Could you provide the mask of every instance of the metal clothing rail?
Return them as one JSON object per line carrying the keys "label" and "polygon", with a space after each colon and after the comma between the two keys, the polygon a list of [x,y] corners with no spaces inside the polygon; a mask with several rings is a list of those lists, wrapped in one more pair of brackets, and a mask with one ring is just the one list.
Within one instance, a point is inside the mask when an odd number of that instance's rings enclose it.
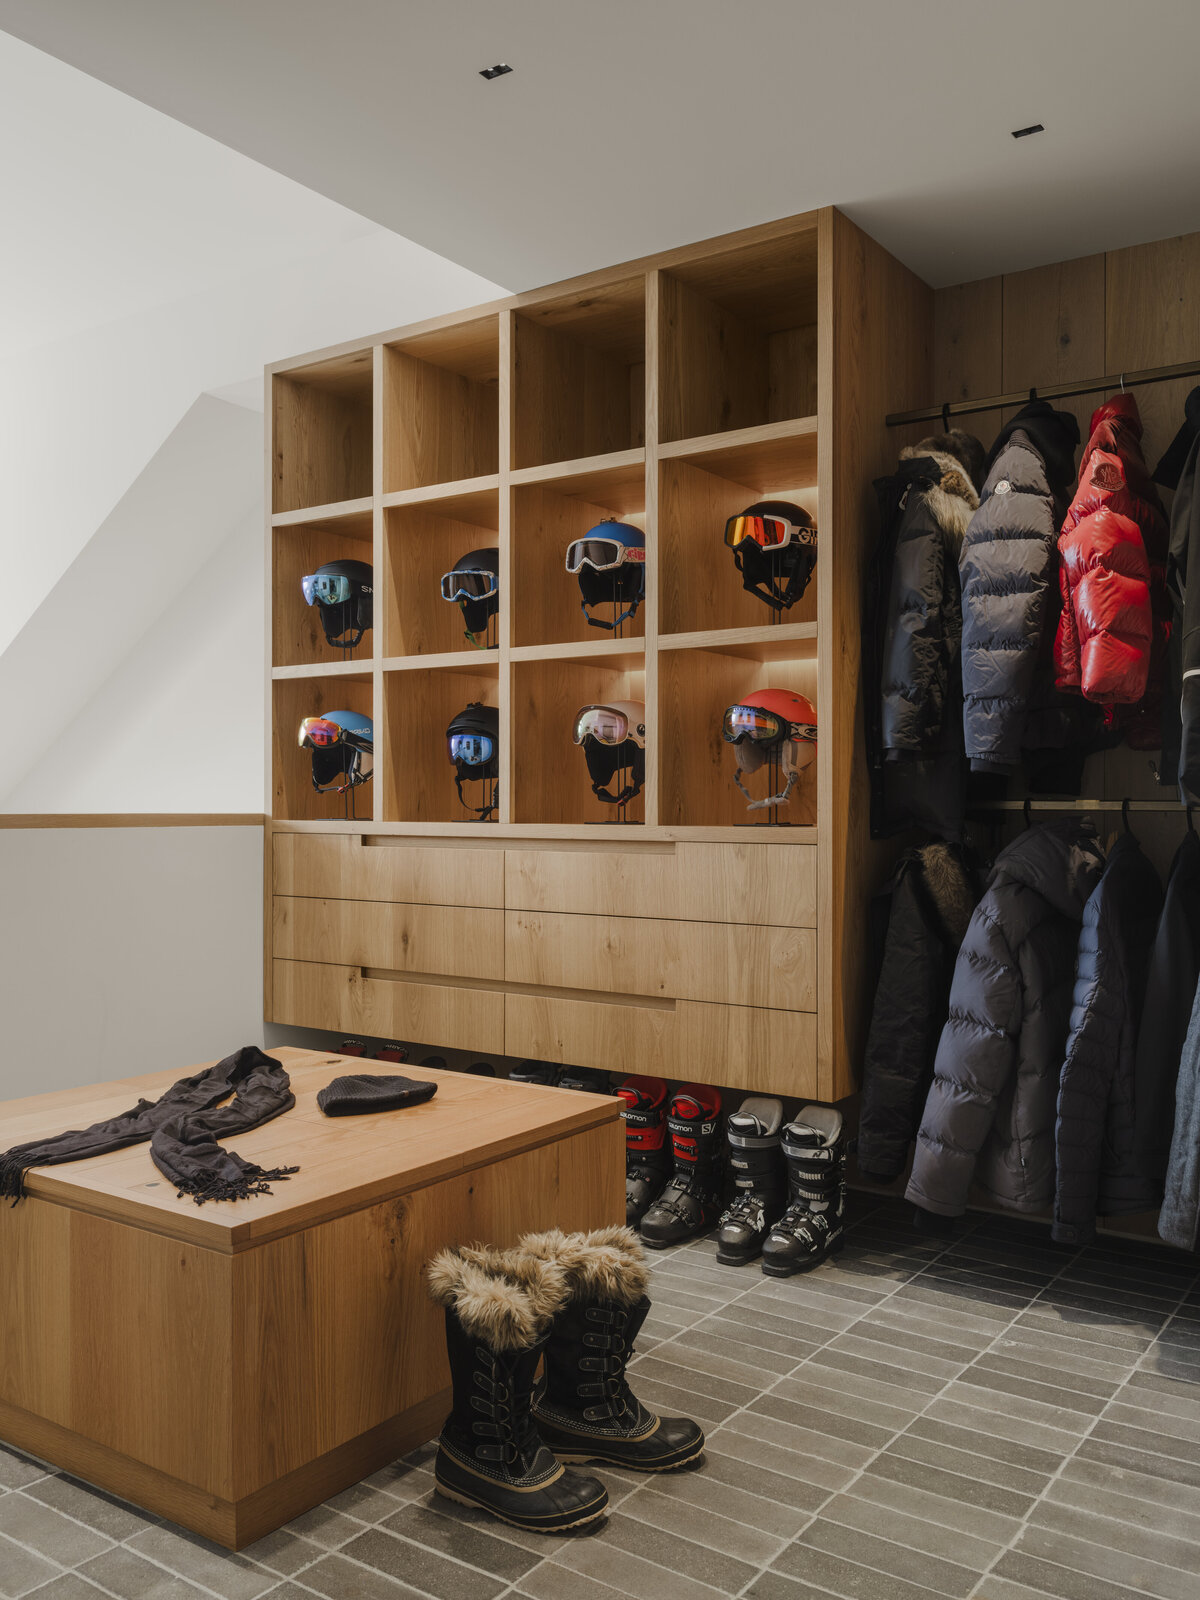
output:
{"label": "metal clothing rail", "polygon": [[886,415],[885,422],[890,427],[941,420],[944,427],[950,417],[1021,406],[1035,398],[1060,399],[1113,389],[1122,389],[1187,377],[1200,375],[1200,360],[1109,375],[1086,381],[1040,386],[981,399],[944,402],[940,405]]}
{"label": "metal clothing rail", "polygon": [[1178,799],[1150,800],[1081,799],[1075,800],[1009,800],[969,804],[967,810],[969,815],[1010,812],[1023,813],[1028,806],[1029,813],[1046,812],[1060,812],[1077,813],[1092,811],[1122,813],[1176,813],[1182,821],[1190,808]]}

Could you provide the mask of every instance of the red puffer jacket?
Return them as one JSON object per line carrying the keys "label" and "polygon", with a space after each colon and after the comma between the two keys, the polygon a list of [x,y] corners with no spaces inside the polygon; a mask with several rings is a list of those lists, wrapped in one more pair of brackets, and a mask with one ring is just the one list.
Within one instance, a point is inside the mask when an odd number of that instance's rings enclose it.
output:
{"label": "red puffer jacket", "polygon": [[1059,536],[1062,611],[1054,650],[1058,687],[1080,691],[1088,700],[1112,706],[1137,706],[1137,711],[1121,716],[1130,745],[1154,749],[1160,741],[1158,708],[1170,616],[1164,575],[1169,534],[1165,514],[1141,453],[1142,424],[1133,395],[1120,394],[1096,409],[1091,420],[1091,432],[1081,463],[1078,487]]}

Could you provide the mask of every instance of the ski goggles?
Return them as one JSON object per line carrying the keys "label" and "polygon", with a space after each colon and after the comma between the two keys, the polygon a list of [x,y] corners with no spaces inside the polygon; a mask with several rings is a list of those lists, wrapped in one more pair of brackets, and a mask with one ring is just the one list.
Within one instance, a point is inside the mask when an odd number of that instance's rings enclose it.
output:
{"label": "ski goggles", "polygon": [[495,752],[495,743],[489,735],[472,733],[455,733],[448,738],[448,748],[449,758],[452,763],[473,766],[481,766],[491,762]]}
{"label": "ski goggles", "polygon": [[582,744],[585,738],[590,737],[602,744],[617,745],[625,741],[633,731],[628,716],[612,708],[603,706],[587,706],[578,713],[574,724],[573,741],[577,745]]}
{"label": "ski goggles", "polygon": [[792,723],[761,707],[735,705],[725,710],[723,722],[723,736],[726,741],[735,744],[747,738],[755,743],[768,744],[788,739],[816,741],[818,728],[814,725]]}
{"label": "ski goggles", "polygon": [[496,574],[484,569],[454,569],[441,577],[441,592],[443,600],[452,601],[460,599],[476,600],[487,598],[498,593],[498,578]]}
{"label": "ski goggles", "polygon": [[[332,606],[348,602],[352,597],[356,580],[343,576],[314,574],[303,576],[301,580],[302,591],[306,602],[310,607],[315,603]],[[361,584],[365,592],[371,591]]]}
{"label": "ski goggles", "polygon": [[330,748],[343,741],[345,730],[338,724],[322,717],[307,717],[301,721],[298,741],[300,746],[321,749]]}
{"label": "ski goggles", "polygon": [[727,547],[734,548],[750,541],[764,550],[782,549],[792,543],[816,543],[816,532],[815,528],[799,526],[782,517],[770,515],[741,515],[728,519],[725,526],[724,541]]}
{"label": "ski goggles", "polygon": [[646,557],[645,547],[630,547],[615,539],[599,537],[587,537],[568,544],[565,564],[567,572],[577,574],[585,564],[598,571],[614,570],[624,563],[644,565]]}

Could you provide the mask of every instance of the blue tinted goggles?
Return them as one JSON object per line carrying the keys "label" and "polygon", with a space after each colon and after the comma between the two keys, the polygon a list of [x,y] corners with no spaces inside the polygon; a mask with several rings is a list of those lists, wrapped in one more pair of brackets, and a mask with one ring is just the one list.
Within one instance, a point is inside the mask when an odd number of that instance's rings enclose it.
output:
{"label": "blue tinted goggles", "polygon": [[450,736],[448,740],[449,758],[452,763],[459,763],[472,766],[482,766],[491,761],[494,754],[494,742],[488,735],[472,733],[457,733]]}

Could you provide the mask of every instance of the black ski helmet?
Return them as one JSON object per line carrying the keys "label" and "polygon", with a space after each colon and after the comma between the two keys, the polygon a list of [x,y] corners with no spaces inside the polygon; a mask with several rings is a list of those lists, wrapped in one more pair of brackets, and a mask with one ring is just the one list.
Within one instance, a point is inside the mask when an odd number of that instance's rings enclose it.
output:
{"label": "black ski helmet", "polygon": [[[761,501],[753,504],[726,524],[726,544],[732,546],[736,566],[742,575],[743,587],[777,612],[789,609],[805,593],[817,560],[817,530],[812,518],[802,507],[786,501]],[[734,525],[753,518],[775,518],[792,525],[792,532],[786,543],[766,549],[752,538],[744,538],[734,543],[730,533]]]}
{"label": "black ski helmet", "polygon": [[497,708],[472,701],[452,719],[446,730],[448,756],[455,769],[455,782],[460,801],[466,809],[474,811],[480,821],[486,821],[496,808],[497,801],[478,807],[469,807],[463,793],[463,781],[497,779],[499,769],[499,716]]}
{"label": "black ski helmet", "polygon": [[307,605],[317,604],[324,634],[330,647],[352,649],[359,644],[365,632],[373,627],[373,571],[369,564],[355,560],[338,560],[321,565],[314,574],[304,576],[300,582]]}
{"label": "black ski helmet", "polygon": [[[646,712],[642,702],[614,701],[585,705],[576,715],[573,730],[573,742],[582,747],[596,798],[612,804],[624,805],[641,791],[645,780]],[[615,780],[622,785],[614,794],[608,786]]]}
{"label": "black ski helmet", "polygon": [[[585,536],[569,543],[566,555],[566,569],[577,576],[582,599],[581,606],[589,625],[613,631],[622,623],[633,618],[645,596],[645,536],[640,529],[626,523],[610,520],[596,524]],[[611,622],[591,617],[589,607],[611,602],[622,613]]]}
{"label": "black ski helmet", "polygon": [[497,546],[467,551],[441,579],[442,598],[449,602],[458,601],[468,636],[477,645],[479,635],[486,632],[489,620],[497,613],[499,596],[499,554]]}

